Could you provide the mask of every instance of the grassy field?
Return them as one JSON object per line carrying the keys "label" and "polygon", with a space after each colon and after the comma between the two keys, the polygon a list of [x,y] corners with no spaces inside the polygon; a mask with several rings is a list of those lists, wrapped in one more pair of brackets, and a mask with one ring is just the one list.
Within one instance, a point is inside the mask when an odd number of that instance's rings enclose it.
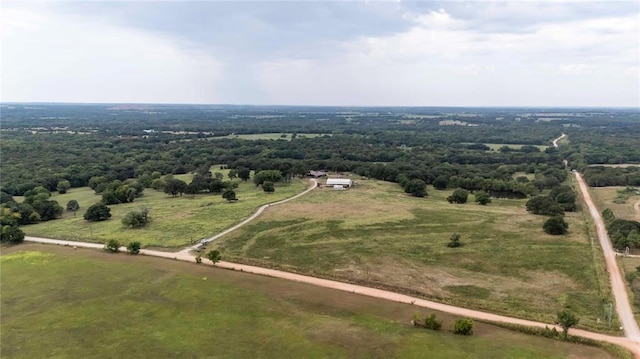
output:
{"label": "grassy field", "polygon": [[594,201],[600,212],[609,207],[614,213],[617,218],[632,220],[639,220],[640,214],[634,208],[634,203],[640,200],[640,196],[636,195],[631,196],[623,203],[615,203],[614,200],[617,196],[617,191],[624,189],[626,187],[590,187],[589,190]]}
{"label": "grassy field", "polygon": [[[74,218],[73,213],[65,213],[63,218],[22,227],[27,235],[62,239],[98,242],[105,242],[110,239],[116,239],[125,244],[133,240],[140,241],[144,247],[164,247],[171,248],[180,247],[203,238],[207,238],[227,228],[249,216],[261,205],[290,197],[304,190],[308,184],[301,180],[293,180],[290,185],[276,185],[276,192],[269,195],[250,182],[242,183],[236,191],[239,201],[229,204],[218,194],[200,194],[195,196],[187,195],[175,198],[152,189],[146,189],[143,196],[130,203],[110,206],[112,216],[110,220],[99,222],[88,222],[83,219],[83,215],[87,208],[102,198],[87,187],[70,189],[65,195],[53,194],[52,199],[57,200],[64,208],[69,200],[75,199],[80,203],[81,209]],[[142,229],[132,229],[124,227],[120,219],[128,212],[143,207],[151,208],[150,215],[153,221]],[[191,175],[181,175],[173,177],[189,181]]]}
{"label": "grassy field", "polygon": [[[410,327],[408,321],[416,311],[415,307],[283,280],[144,256],[113,255],[98,251],[28,244],[5,249],[0,257],[2,290],[0,313],[2,328],[0,335],[1,356],[8,358],[155,358],[425,358],[612,358],[601,349],[524,335],[477,322],[472,337],[457,336],[445,331],[436,332]],[[454,318],[438,313],[438,317],[444,320],[444,328],[450,328]]]}
{"label": "grassy field", "polygon": [[[291,139],[292,133],[262,133],[258,134],[233,134],[223,137],[215,137],[211,139],[222,138],[235,138],[249,140],[276,140],[281,139],[290,141]],[[331,136],[331,134],[326,134],[304,133],[298,133],[296,137],[303,138],[311,138],[325,136]]]}
{"label": "grassy field", "polygon": [[[526,146],[523,144],[509,144],[489,143],[483,143],[490,148],[491,151],[499,151],[501,147],[505,146],[515,150],[519,150],[522,146]],[[543,145],[531,145],[540,149],[540,151],[544,151],[549,146]],[[468,145],[473,144],[471,143],[461,143]]]}
{"label": "grassy field", "polygon": [[[470,203],[462,205],[448,204],[445,198],[452,192],[429,189],[429,196],[423,199],[406,196],[397,184],[367,179],[348,191],[320,189],[285,205],[273,209],[254,222],[222,239],[215,244],[230,258],[297,271],[407,291],[417,291],[437,300],[463,306],[552,323],[557,311],[566,307],[579,314],[581,328],[616,332],[597,320],[605,315],[603,302],[610,299],[600,284],[603,274],[596,269],[582,213],[569,213],[566,217],[571,231],[567,236],[546,236],[541,227],[546,217],[528,214],[524,207],[525,200],[496,199],[488,206],[478,206],[470,197]],[[461,233],[464,247],[453,249],[446,246],[453,232]]]}
{"label": "grassy field", "polygon": [[627,287],[631,293],[630,297],[634,310],[634,314],[637,322],[640,323],[640,271],[637,270],[640,268],[640,258],[628,257],[618,257],[619,261],[619,265],[625,275]]}

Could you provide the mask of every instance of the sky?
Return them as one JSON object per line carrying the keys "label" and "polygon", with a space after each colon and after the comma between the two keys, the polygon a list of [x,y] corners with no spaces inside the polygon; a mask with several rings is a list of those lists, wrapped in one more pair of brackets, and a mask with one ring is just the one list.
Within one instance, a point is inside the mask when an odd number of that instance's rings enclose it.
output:
{"label": "sky", "polygon": [[519,1],[501,2],[479,1],[259,1],[176,1],[42,2],[0,1],[0,102],[165,103],[283,105],[388,106],[565,106],[640,107],[640,1]]}

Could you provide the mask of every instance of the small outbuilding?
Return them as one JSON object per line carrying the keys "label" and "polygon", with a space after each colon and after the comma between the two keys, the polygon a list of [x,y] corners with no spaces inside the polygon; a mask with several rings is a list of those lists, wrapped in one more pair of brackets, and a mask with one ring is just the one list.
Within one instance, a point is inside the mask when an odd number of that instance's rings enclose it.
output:
{"label": "small outbuilding", "polygon": [[345,178],[328,178],[326,182],[327,187],[328,186],[332,186],[335,190],[339,186],[343,188],[348,188],[353,186],[353,182],[351,179]]}

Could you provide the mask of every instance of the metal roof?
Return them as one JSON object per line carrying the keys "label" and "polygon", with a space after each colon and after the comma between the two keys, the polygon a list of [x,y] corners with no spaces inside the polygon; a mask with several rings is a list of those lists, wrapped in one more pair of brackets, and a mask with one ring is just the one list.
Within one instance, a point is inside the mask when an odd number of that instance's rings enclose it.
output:
{"label": "metal roof", "polygon": [[352,185],[352,180],[347,178],[328,178],[326,182],[327,185]]}

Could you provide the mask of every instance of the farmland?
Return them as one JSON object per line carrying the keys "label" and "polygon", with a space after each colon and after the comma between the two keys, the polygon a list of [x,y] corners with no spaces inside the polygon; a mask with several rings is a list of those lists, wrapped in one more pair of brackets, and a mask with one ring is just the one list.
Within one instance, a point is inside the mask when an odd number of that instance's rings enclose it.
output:
{"label": "farmland", "polygon": [[[605,315],[603,301],[609,300],[604,289],[599,289],[600,275],[592,261],[592,251],[580,213],[567,213],[571,230],[569,234],[560,238],[544,234],[540,228],[544,217],[528,214],[524,209],[524,200],[500,199],[485,207],[476,204],[452,205],[444,199],[452,192],[430,190],[428,198],[420,199],[406,196],[397,186],[383,181],[367,180],[358,182],[356,187],[347,191],[317,190],[295,201],[273,209],[251,224],[221,239],[216,245],[231,259],[248,261],[318,275],[417,292],[444,302],[520,317],[552,322],[558,308],[569,307],[581,316],[580,327],[607,332],[607,326],[597,320]],[[454,231],[461,235],[464,246],[456,249],[446,247],[448,240]]]}
{"label": "farmland", "polygon": [[[65,194],[55,194],[51,197],[63,205],[73,199],[80,203],[81,208],[75,215],[70,212],[65,213],[63,218],[23,227],[28,235],[71,240],[88,241],[103,243],[113,238],[125,244],[132,240],[140,241],[144,247],[178,248],[203,238],[207,238],[229,227],[252,214],[259,206],[292,196],[306,188],[307,183],[299,179],[287,184],[277,185],[275,193],[269,194],[250,182],[240,183],[236,192],[239,200],[234,203],[228,203],[218,194],[202,194],[173,197],[161,192],[150,189],[145,190],[144,195],[133,202],[111,206],[111,219],[100,222],[88,222],[83,219],[83,214],[89,206],[99,201],[101,197],[88,187],[74,188]],[[150,208],[151,223],[143,228],[132,229],[125,227],[120,220],[126,213],[145,207]],[[187,181],[191,175],[175,176]]]}
{"label": "farmland", "polygon": [[[600,349],[519,334],[490,325],[476,323],[473,337],[456,336],[447,331],[433,332],[410,327],[407,322],[417,310],[412,306],[265,277],[142,256],[112,255],[98,251],[36,245],[21,245],[4,250],[1,258],[3,291],[0,311],[3,328],[0,337],[3,357],[21,358],[48,357],[187,357],[213,356],[223,358],[252,357],[368,358],[423,358],[426,349],[437,358],[483,357],[502,358],[565,358],[572,357],[611,358],[609,354]],[[447,329],[455,318],[437,312]]]}

